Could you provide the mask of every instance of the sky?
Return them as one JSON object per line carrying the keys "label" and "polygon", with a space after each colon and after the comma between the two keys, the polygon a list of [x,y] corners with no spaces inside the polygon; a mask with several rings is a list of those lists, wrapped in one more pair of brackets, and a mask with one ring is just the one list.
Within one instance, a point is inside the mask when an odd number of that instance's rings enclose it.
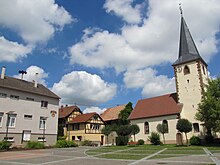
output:
{"label": "sky", "polygon": [[21,78],[18,72],[20,70],[27,70],[24,80],[31,81],[36,80],[35,74],[38,73],[37,81],[50,89],[59,96],[61,96],[60,105],[77,105],[86,113],[94,111],[100,113],[107,108],[132,102],[134,107],[139,99],[147,98],[175,92],[175,87],[174,72],[171,64],[177,59],[179,46],[180,16],[179,3],[181,3],[184,17],[202,58],[207,62],[211,78],[219,76],[220,66],[220,0],[214,0],[122,0],[20,0],[0,0],[0,67],[5,66],[7,76]]}

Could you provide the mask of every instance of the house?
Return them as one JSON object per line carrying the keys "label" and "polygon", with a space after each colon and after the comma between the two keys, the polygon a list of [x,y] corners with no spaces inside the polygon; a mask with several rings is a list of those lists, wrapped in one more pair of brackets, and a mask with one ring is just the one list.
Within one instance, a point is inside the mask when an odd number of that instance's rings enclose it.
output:
{"label": "house", "polygon": [[47,88],[41,84],[38,84],[36,79],[34,83],[19,79],[6,76],[5,73],[6,68],[4,66],[2,69],[0,84],[0,140],[7,140],[13,142],[14,145],[20,145],[27,141],[41,141],[48,145],[55,145],[57,138],[58,115],[59,103],[59,97]]}
{"label": "house", "polygon": [[69,121],[70,121],[77,116],[83,114],[79,107],[75,106],[70,106],[66,105],[65,107],[63,106],[61,106],[60,110],[59,108],[58,119],[58,136],[67,136],[67,125]]}
{"label": "house", "polygon": [[181,28],[180,32],[179,53],[178,59],[172,65],[174,69],[176,86],[176,93],[169,94],[162,96],[140,100],[137,103],[129,118],[132,124],[137,124],[140,128],[140,132],[136,135],[137,139],[142,139],[146,140],[150,133],[157,130],[156,129],[157,124],[161,123],[165,123],[168,127],[168,131],[165,135],[166,141],[168,143],[175,143],[177,139],[179,143],[183,135],[176,130],[176,124],[179,118],[185,118],[192,122],[193,126],[193,131],[189,135],[190,138],[193,135],[199,135],[203,133],[204,129],[202,124],[194,118],[198,108],[198,103],[200,103],[208,80],[208,74],[207,65],[200,55],[198,51],[185,21],[184,17],[181,14]]}
{"label": "house", "polygon": [[[112,107],[105,110],[101,116],[104,122],[108,125],[118,125],[119,123],[118,124],[119,115],[122,110],[124,110],[126,105],[117,105],[119,106]],[[116,132],[111,132],[108,136],[108,138],[107,137],[105,138],[106,144],[113,144],[114,146],[115,142],[115,139],[117,136]],[[108,141],[106,140],[108,139]]]}
{"label": "house", "polygon": [[68,122],[67,139],[77,141],[82,141],[87,140],[91,141],[95,143],[101,144],[101,145],[105,143],[104,140],[104,136],[101,132],[101,129],[105,127],[105,123],[102,119],[97,113],[93,112],[93,113],[82,114],[77,116]]}

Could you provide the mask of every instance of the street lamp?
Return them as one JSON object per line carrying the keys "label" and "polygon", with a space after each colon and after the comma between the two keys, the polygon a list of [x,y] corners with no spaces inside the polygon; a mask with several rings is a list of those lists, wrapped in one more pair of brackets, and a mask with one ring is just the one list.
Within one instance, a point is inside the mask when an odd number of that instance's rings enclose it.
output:
{"label": "street lamp", "polygon": [[43,145],[45,141],[45,133],[46,125],[46,121],[48,117],[44,117],[42,118],[43,124]]}
{"label": "street lamp", "polygon": [[6,124],[6,134],[5,141],[8,141],[8,131],[9,127],[10,115],[15,113],[13,112],[15,111],[10,111],[6,113],[7,117]]}

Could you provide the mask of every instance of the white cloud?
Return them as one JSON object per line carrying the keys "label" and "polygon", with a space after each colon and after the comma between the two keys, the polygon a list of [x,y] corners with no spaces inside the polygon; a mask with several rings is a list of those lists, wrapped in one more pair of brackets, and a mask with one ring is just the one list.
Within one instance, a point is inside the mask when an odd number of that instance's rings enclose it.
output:
{"label": "white cloud", "polygon": [[[70,48],[71,60],[72,64],[77,63],[89,67],[93,67],[101,69],[106,68],[114,68],[118,72],[129,70],[140,69],[157,65],[168,62],[172,63],[177,59],[178,55],[179,32],[180,24],[180,16],[177,2],[173,0],[149,0],[148,12],[143,21],[143,25],[125,25],[121,30],[120,34],[111,33],[106,30],[93,31],[89,36],[85,33],[80,42],[77,43]],[[208,62],[211,57],[214,56],[217,51],[216,45],[218,41],[215,36],[219,31],[220,20],[218,16],[220,15],[220,5],[218,5],[218,0],[209,1],[207,0],[193,0],[193,4],[191,0],[182,0],[184,12],[184,16],[195,41],[201,55]],[[123,8],[119,2],[118,6],[122,7]]]}
{"label": "white cloud", "polygon": [[133,0],[106,0],[104,5],[104,9],[105,7],[107,13],[111,13],[112,12],[117,16],[121,17],[126,22],[135,24],[136,23],[140,23],[141,21],[141,5],[139,4],[135,5],[134,7],[132,6]]}
{"label": "white cloud", "polygon": [[29,44],[33,44],[41,42],[45,42],[53,36],[55,31],[63,28],[65,25],[71,23],[72,19],[68,12],[64,8],[57,5],[54,0],[39,0],[35,1],[23,0],[11,0],[9,1],[0,1],[0,25],[9,28],[14,31],[20,36],[21,36],[24,41]]}
{"label": "white cloud", "polygon": [[83,109],[83,113],[90,113],[95,112],[99,114],[101,114],[107,109],[101,109],[98,107],[90,107],[86,108],[84,111]]}
{"label": "white cloud", "polygon": [[69,104],[77,103],[78,104],[84,104],[88,105],[102,103],[112,99],[116,93],[117,88],[116,84],[110,84],[101,79],[102,78],[97,75],[93,75],[88,73],[84,71],[74,71],[65,75],[61,78],[60,82],[54,84],[52,88],[52,90],[62,98],[61,102]]}
{"label": "white cloud", "polygon": [[23,45],[16,42],[9,41],[2,36],[0,36],[0,62],[4,61],[9,62],[15,62],[24,57],[26,57],[27,54],[31,52],[31,48]]}
{"label": "white cloud", "polygon": [[[37,82],[44,85],[45,86],[46,86],[46,82],[45,79],[48,78],[48,73],[47,73],[41,68],[37,66],[31,66],[27,68],[26,71],[28,73],[23,75],[23,79],[28,81],[32,82],[37,80]],[[21,78],[21,75],[14,75],[14,77],[19,78]],[[36,73],[38,73],[37,77],[36,74]]]}
{"label": "white cloud", "polygon": [[139,70],[127,71],[124,75],[124,82],[128,89],[129,88],[142,88],[142,94],[144,97],[148,97],[160,95],[168,93],[175,92],[175,83],[174,78],[168,78],[167,76],[163,75],[157,75],[157,72],[154,70],[150,68],[147,68],[143,70]]}

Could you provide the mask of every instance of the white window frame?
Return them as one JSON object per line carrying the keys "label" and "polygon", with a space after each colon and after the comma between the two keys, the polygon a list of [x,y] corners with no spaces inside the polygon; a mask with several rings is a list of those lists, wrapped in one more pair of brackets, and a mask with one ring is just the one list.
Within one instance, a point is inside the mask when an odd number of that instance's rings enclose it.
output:
{"label": "white window frame", "polygon": [[38,137],[38,142],[46,142],[46,137]]}
{"label": "white window frame", "polygon": [[0,93],[0,97],[2,98],[6,98],[7,96],[7,94],[5,93]]}
{"label": "white window frame", "polygon": [[48,108],[48,101],[42,100],[41,103],[41,108]]}
{"label": "white window frame", "polygon": [[8,127],[13,128],[15,128],[16,122],[16,116],[18,115],[14,114],[7,114],[9,115],[8,118],[8,122],[7,120],[8,124],[7,122],[8,126]]}
{"label": "white window frame", "polygon": [[15,95],[10,95],[10,98],[15,100],[19,100],[19,96]]}
{"label": "white window frame", "polygon": [[7,140],[6,137],[4,137],[4,141],[5,140],[9,142],[14,142],[14,137],[7,137]]}
{"label": "white window frame", "polygon": [[32,115],[28,115],[26,114],[24,115],[24,119],[28,120],[32,120]]}
{"label": "white window frame", "polygon": [[31,135],[31,131],[29,130],[24,130],[23,133],[23,139],[21,140],[26,141],[30,141]]}
{"label": "white window frame", "polygon": [[46,131],[46,124],[45,117],[40,117],[39,125],[39,129],[45,129]]}
{"label": "white window frame", "polygon": [[4,113],[2,112],[0,112],[0,127],[2,127],[3,119],[3,117]]}

